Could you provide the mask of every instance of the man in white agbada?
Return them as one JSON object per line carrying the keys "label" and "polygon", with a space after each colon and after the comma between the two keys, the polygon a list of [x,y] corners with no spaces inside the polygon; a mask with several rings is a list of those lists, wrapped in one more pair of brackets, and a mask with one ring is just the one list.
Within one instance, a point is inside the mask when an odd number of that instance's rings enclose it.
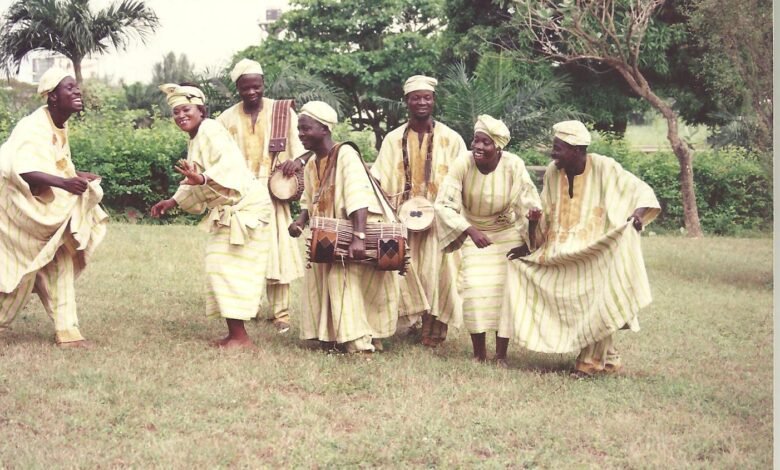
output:
{"label": "man in white agbada", "polygon": [[[410,77],[405,83],[403,88],[410,121],[388,133],[382,143],[376,160],[371,169],[372,175],[377,179],[396,207],[414,197],[421,197],[433,203],[450,167],[467,149],[462,137],[444,124],[433,119],[436,79],[420,75]],[[399,326],[415,325],[422,314],[422,343],[427,346],[436,347],[446,339],[448,326],[458,327],[462,320],[462,303],[456,287],[458,267],[460,256],[459,252],[444,253],[439,245],[436,226],[432,226],[424,232],[409,232],[409,243],[411,254],[411,267],[401,281],[401,293]]]}
{"label": "man in white agbada", "polygon": [[88,345],[80,332],[75,299],[74,282],[105,235],[108,216],[98,205],[103,195],[99,176],[76,170],[71,160],[66,120],[75,113],[82,111],[83,105],[80,88],[72,74],[61,69],[53,68],[46,71],[39,82],[38,93],[46,98],[47,103],[19,122],[0,150],[0,266],[0,329],[7,328],[21,309],[26,305],[32,292],[38,293],[45,309],[54,322],[56,342],[61,346],[79,347]]}
{"label": "man in white agbada", "polygon": [[166,95],[175,122],[179,128],[190,135],[186,160],[179,161],[176,170],[185,177],[172,198],[160,201],[151,208],[151,215],[157,218],[177,206],[188,213],[199,214],[210,210],[199,226],[210,234],[206,246],[205,264],[207,285],[206,308],[208,316],[225,318],[229,335],[211,344],[221,348],[252,348],[253,344],[245,329],[245,322],[256,317],[265,296],[265,278],[268,249],[267,224],[270,218],[271,203],[267,188],[252,176],[247,168],[240,150],[225,128],[212,119],[207,118],[204,93],[196,87],[166,84],[159,87]]}
{"label": "man in white agbada", "polygon": [[[371,352],[382,347],[381,339],[393,335],[396,329],[398,309],[398,274],[391,271],[381,271],[365,264],[338,261],[333,263],[313,263],[305,272],[300,327],[300,338],[306,340],[319,340],[325,348],[335,345],[348,352]],[[357,151],[349,145],[336,144],[331,138],[331,130],[337,122],[337,112],[324,102],[313,101],[307,103],[301,108],[298,126],[300,139],[307,150],[313,151],[315,155],[306,165],[304,196],[301,201],[301,215],[288,227],[292,236],[300,236],[310,216],[349,220],[353,228],[349,249],[351,261],[365,259],[366,224],[384,221],[394,217],[391,207],[379,196],[380,192],[371,179]]]}
{"label": "man in white agbada", "polygon": [[[486,332],[498,330],[501,308],[505,290],[517,288],[505,282],[508,265],[507,253],[513,248],[524,243],[531,247],[537,222],[541,214],[541,201],[522,159],[504,149],[510,141],[510,131],[503,122],[488,115],[480,115],[476,122],[470,152],[463,158],[457,159],[450,169],[435,202],[437,230],[440,245],[445,252],[460,251],[462,256],[458,287],[463,300],[463,315],[466,328],[471,336],[475,361],[486,362]],[[500,365],[505,363],[508,339],[496,338],[496,360]]]}
{"label": "man in white agbada", "polygon": [[[286,148],[279,152],[270,152],[269,145],[272,135],[275,101],[264,97],[265,88],[263,70],[258,62],[243,58],[235,65],[230,75],[236,86],[242,101],[229,108],[216,118],[227,129],[240,148],[252,174],[267,186],[270,175],[276,166],[287,176],[293,176],[296,171],[301,171],[308,157],[297,158],[306,152],[297,136],[297,115],[289,106],[275,118],[284,126],[282,114],[287,116],[288,121],[282,134],[286,139]],[[269,250],[266,277],[266,286],[270,307],[268,318],[281,334],[289,331],[290,283],[303,276],[303,262],[299,248],[286,229],[292,221],[290,203],[272,198],[273,206],[268,230]]]}
{"label": "man in white agbada", "polygon": [[[506,290],[498,336],[511,339],[524,348],[545,353],[579,352],[575,366],[575,375],[585,376],[600,372],[615,373],[622,367],[620,357],[613,343],[613,334],[620,329],[639,330],[637,312],[651,302],[650,288],[642,256],[639,231],[660,213],[660,206],[651,188],[611,158],[586,151],[591,137],[586,127],[579,121],[566,121],[554,125],[553,161],[547,168],[541,195],[543,210],[539,233],[542,243],[538,251],[510,263],[507,282],[516,288]],[[511,258],[519,258],[520,252],[513,251]]]}

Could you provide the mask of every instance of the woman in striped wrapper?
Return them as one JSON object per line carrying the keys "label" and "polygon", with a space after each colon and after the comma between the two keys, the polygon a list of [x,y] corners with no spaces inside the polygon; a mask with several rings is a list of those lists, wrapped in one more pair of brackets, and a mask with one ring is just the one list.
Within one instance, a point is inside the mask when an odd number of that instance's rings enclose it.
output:
{"label": "woman in striped wrapper", "polygon": [[233,348],[253,347],[252,341],[246,333],[244,322],[255,317],[262,301],[266,299],[265,273],[269,248],[267,238],[266,227],[270,219],[271,201],[267,188],[252,176],[247,167],[241,151],[226,129],[214,120],[207,118],[204,93],[195,86],[166,84],[159,88],[165,92],[177,126],[190,135],[187,159],[179,162],[176,170],[185,177],[173,197],[159,202],[151,208],[152,217],[159,217],[177,206],[189,213],[200,214],[209,209],[209,214],[200,224],[210,235],[207,243],[205,264],[207,283],[207,316],[226,318],[228,336],[213,343],[216,347]]}
{"label": "woman in striped wrapper", "polygon": [[[506,288],[507,254],[510,249],[524,243],[533,246],[533,235],[541,210],[541,200],[523,162],[518,156],[503,150],[510,140],[510,133],[504,123],[487,115],[480,115],[476,123],[471,152],[464,158],[459,158],[451,167],[435,203],[436,219],[440,245],[447,253],[461,248],[462,260],[458,282],[463,301],[464,323],[471,336],[476,362],[486,361],[486,331],[498,331],[502,300]],[[504,366],[508,342],[507,338],[496,338],[496,361]]]}

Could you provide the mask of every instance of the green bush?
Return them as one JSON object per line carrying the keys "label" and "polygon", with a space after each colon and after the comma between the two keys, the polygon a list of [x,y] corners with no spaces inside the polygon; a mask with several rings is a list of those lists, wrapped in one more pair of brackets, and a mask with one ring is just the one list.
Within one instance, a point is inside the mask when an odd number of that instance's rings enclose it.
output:
{"label": "green bush", "polygon": [[78,169],[93,172],[103,177],[102,184],[105,194],[103,203],[114,212],[138,211],[144,215],[155,202],[171,195],[178,185],[180,178],[173,169],[175,161],[186,156],[187,135],[183,132],[169,119],[155,118],[149,127],[138,128],[136,124],[137,120],[146,115],[145,111],[104,110],[102,112],[88,115],[73,121],[70,126],[70,144],[74,162]]}
{"label": "green bush", "polygon": [[[697,151],[693,163],[695,188],[700,219],[704,232],[722,235],[737,235],[747,231],[770,230],[772,225],[772,181],[760,164],[759,156],[743,149],[728,148],[719,150]],[[681,199],[678,161],[672,152],[659,152],[651,154],[630,151],[623,141],[618,142],[600,141],[593,144],[588,150],[614,158],[652,187],[662,207],[662,213],[653,225],[666,230],[678,230],[684,226],[684,217]]]}

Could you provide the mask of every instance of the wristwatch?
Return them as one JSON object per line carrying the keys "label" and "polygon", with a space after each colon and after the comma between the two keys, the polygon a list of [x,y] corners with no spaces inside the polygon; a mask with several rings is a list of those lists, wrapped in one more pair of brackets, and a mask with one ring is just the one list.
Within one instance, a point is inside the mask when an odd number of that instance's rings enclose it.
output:
{"label": "wristwatch", "polygon": [[356,237],[361,240],[365,240],[366,236],[367,235],[363,232],[353,232],[353,236]]}

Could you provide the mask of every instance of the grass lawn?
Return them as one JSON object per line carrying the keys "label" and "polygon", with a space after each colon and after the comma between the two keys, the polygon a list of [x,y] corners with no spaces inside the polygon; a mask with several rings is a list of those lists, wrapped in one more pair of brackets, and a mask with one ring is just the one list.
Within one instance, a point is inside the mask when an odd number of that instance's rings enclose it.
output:
{"label": "grass lawn", "polygon": [[[667,138],[667,125],[665,120],[660,115],[656,115],[648,124],[639,125],[629,124],[625,133],[625,139],[633,150],[651,151],[662,150],[671,151],[671,147]],[[680,120],[678,124],[680,136],[683,140],[689,143],[694,149],[701,150],[709,148],[707,142],[708,130],[705,125],[689,125]]]}
{"label": "grass lawn", "polygon": [[223,322],[204,319],[202,254],[205,235],[192,227],[112,225],[106,241],[76,287],[83,333],[95,343],[91,351],[61,350],[53,345],[53,327],[35,298],[16,320],[13,330],[0,334],[0,468],[217,467],[331,467],[335,466],[432,467],[614,467],[769,468],[772,464],[772,244],[770,239],[687,239],[661,236],[644,238],[644,246],[655,302],[640,315],[641,333],[619,332],[617,340],[626,368],[620,376],[577,381],[567,375],[575,355],[538,355],[510,348],[510,370],[471,363],[469,337],[463,330],[434,353],[401,338],[387,341],[387,353],[370,356],[327,355],[300,347],[295,330],[281,337],[266,322],[252,323],[248,329],[261,348],[254,352],[216,351],[207,342],[224,334]]}

